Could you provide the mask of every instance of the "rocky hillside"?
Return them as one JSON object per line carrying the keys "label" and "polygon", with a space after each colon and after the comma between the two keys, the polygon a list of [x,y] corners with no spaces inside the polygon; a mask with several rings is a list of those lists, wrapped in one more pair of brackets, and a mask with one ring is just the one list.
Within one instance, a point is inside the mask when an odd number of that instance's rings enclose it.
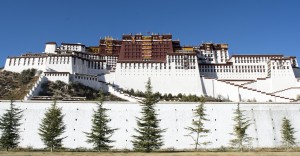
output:
{"label": "rocky hillside", "polygon": [[7,71],[0,71],[0,99],[3,100],[15,99],[16,100],[22,100],[27,93],[32,87],[38,78],[39,77],[34,75],[36,75],[36,70],[32,69],[28,69],[30,70],[25,70],[20,73],[16,73]]}
{"label": "rocky hillside", "polygon": [[[39,94],[39,96],[48,96],[67,97],[86,97],[86,100],[97,100],[99,96],[99,91],[95,90],[94,89],[87,86],[85,86],[79,83],[73,83],[67,84],[61,81],[57,81],[53,82],[52,81],[48,81],[47,83],[42,84],[42,90]],[[105,100],[108,101],[125,101],[108,93],[105,93]]]}

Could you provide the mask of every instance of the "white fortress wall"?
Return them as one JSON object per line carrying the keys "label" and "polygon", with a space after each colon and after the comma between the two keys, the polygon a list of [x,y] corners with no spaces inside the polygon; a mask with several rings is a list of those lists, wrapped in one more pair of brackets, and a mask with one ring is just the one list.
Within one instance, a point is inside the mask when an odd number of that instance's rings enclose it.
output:
{"label": "white fortress wall", "polygon": [[282,91],[276,92],[275,91],[275,95],[276,95],[292,98],[297,99],[297,96],[300,95],[300,87],[291,87],[293,88],[289,88]]}
{"label": "white fortress wall", "polygon": [[[252,124],[247,131],[248,135],[253,138],[252,147],[277,147],[281,145],[281,137],[280,130],[283,116],[289,118],[296,131],[300,132],[300,124],[297,124],[300,117],[300,103],[241,103],[240,107],[251,122]],[[157,113],[159,114],[158,118],[161,119],[160,128],[166,128],[163,139],[165,144],[162,148],[174,148],[178,150],[183,149],[193,149],[192,139],[187,136],[188,132],[185,128],[191,125],[193,117],[192,110],[196,108],[197,103],[161,103],[156,106]],[[92,145],[86,142],[87,136],[82,132],[90,132],[93,109],[96,109],[94,102],[63,102],[59,101],[57,106],[61,107],[64,115],[64,121],[66,125],[66,132],[62,135],[67,137],[63,142],[64,147],[71,148],[92,148]],[[107,113],[111,119],[110,126],[117,129],[111,138],[117,142],[112,143],[115,149],[132,149],[132,135],[137,133],[133,129],[136,128],[136,117],[140,116],[140,112],[141,108],[139,104],[128,102],[105,102],[104,107],[109,109]],[[205,106],[207,110],[206,112],[210,121],[205,123],[206,127],[212,131],[201,141],[211,141],[211,144],[204,147],[208,148],[229,147],[229,141],[234,137],[229,133],[232,133],[234,123],[232,119],[234,110],[237,106],[237,103],[207,103]],[[44,148],[43,144],[38,133],[39,124],[44,116],[45,110],[50,107],[52,102],[46,101],[26,101],[14,103],[24,111],[22,120],[20,145],[21,147]],[[2,101],[0,107],[0,114],[2,115],[5,109],[9,109],[9,101]],[[295,133],[296,142],[300,142],[300,133]]]}
{"label": "white fortress wall", "polygon": [[74,74],[76,75],[72,75],[72,82],[78,82],[84,85],[92,88],[96,90],[99,90],[101,88],[105,90],[103,91],[107,91],[107,87],[105,87],[106,85],[100,82],[98,82],[98,77],[95,75],[90,75],[78,74]]}
{"label": "white fortress wall", "polygon": [[201,90],[203,93],[203,95],[208,96],[217,97],[217,93],[216,95],[214,89],[215,88],[214,79],[210,79],[202,77],[200,78],[201,86]]}
{"label": "white fortress wall", "polygon": [[96,75],[102,73],[104,68],[102,67],[106,64],[104,62],[90,61],[88,61],[88,60],[76,57],[74,57],[72,61],[73,61],[72,71],[73,73],[88,74],[92,74]]}
{"label": "white fortress wall", "polygon": [[49,55],[51,56],[47,57],[46,70],[44,71],[49,71],[49,72],[53,71],[58,72],[68,72],[72,73],[72,56],[69,56],[65,55],[67,56],[53,55]]}
{"label": "white fortress wall", "polygon": [[271,78],[267,78],[265,79],[258,79],[256,82],[256,87],[257,87],[256,89],[261,91],[268,92],[272,92],[272,80]]}
{"label": "white fortress wall", "polygon": [[103,73],[102,75],[101,73],[99,77],[98,75],[98,80],[101,81],[107,82],[108,83],[115,84],[116,83],[115,78],[116,72],[110,72],[105,74]]}
{"label": "white fortress wall", "polygon": [[54,81],[52,82],[58,81],[58,80],[66,83],[69,84],[70,80],[70,73],[66,72],[45,72],[44,74],[48,81]]}
{"label": "white fortress wall", "polygon": [[[170,93],[176,95],[180,93],[185,94],[195,94],[200,95],[202,94],[201,87],[200,77],[197,65],[195,69],[175,69],[175,65],[173,66],[166,66],[166,69],[162,69],[158,70],[156,68],[160,68],[159,63],[152,63],[153,66],[151,68],[151,63],[147,63],[148,65],[148,69],[145,64],[144,68],[135,69],[132,67],[128,68],[121,67],[121,63],[117,63],[116,67],[115,78],[115,84],[124,89],[129,89],[133,88],[135,90],[144,91],[146,82],[147,82],[149,77],[151,78],[151,82],[153,87],[153,92],[160,92],[161,94]],[[138,65],[143,66],[143,62]],[[124,62],[123,65],[124,67]]]}
{"label": "white fortress wall", "polygon": [[[288,66],[286,67],[284,63],[290,63],[290,61],[284,62],[280,62],[284,64],[276,64],[278,60],[271,60],[272,65],[270,66],[274,69],[272,70],[271,71],[271,79],[272,83],[271,84],[272,92],[274,92],[288,88],[292,87],[297,86],[297,80],[294,75],[292,68]],[[273,64],[274,62],[274,66]]]}
{"label": "white fortress wall", "polygon": [[34,68],[38,70],[42,70],[43,71],[45,70],[45,66],[47,59],[46,57],[8,57],[6,60],[5,67],[4,65],[4,70],[15,72],[21,73],[23,70]]}
{"label": "white fortress wall", "polygon": [[236,79],[243,80],[254,80],[257,78],[265,78],[267,75],[267,71],[265,67],[265,65],[241,64],[228,65],[222,64],[218,64],[220,65],[200,65],[200,69],[201,75],[203,75],[206,77],[216,78],[220,79],[233,80],[238,80]]}

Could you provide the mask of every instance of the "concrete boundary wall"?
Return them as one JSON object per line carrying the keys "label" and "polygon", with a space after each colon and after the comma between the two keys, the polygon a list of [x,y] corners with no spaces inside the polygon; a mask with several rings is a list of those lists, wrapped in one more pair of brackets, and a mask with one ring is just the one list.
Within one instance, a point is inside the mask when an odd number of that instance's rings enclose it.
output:
{"label": "concrete boundary wall", "polygon": [[[281,136],[280,131],[282,120],[284,116],[291,120],[291,122],[297,132],[294,136],[297,138],[296,142],[300,142],[300,126],[299,122],[300,116],[300,103],[241,103],[241,109],[245,111],[245,115],[251,120],[252,124],[247,131],[248,135],[253,138],[252,147],[277,147],[281,146]],[[196,108],[197,103],[182,103],[178,102],[170,103],[165,102],[157,104],[156,109],[159,116],[161,128],[168,128],[164,134],[164,149],[170,148],[181,149],[193,149],[191,138],[186,136],[188,132],[185,128],[191,125],[193,118],[192,110]],[[82,132],[89,132],[91,127],[91,119],[93,111],[96,107],[95,102],[69,102],[59,101],[58,106],[62,108],[67,129],[63,136],[67,136],[62,145],[68,148],[92,148],[92,145],[87,143],[85,134]],[[134,130],[136,126],[136,117],[140,117],[140,104],[129,102],[105,102],[104,107],[109,109],[108,114],[111,119],[110,126],[118,129],[111,138],[117,142],[112,143],[115,149],[132,149],[132,135],[136,134]],[[238,103],[208,103],[205,104],[210,121],[205,123],[211,132],[203,141],[209,141],[212,143],[204,148],[218,148],[222,146],[227,147],[232,136],[231,135],[233,127],[233,112]],[[21,147],[44,148],[43,144],[38,133],[39,124],[44,116],[45,110],[50,107],[52,101],[17,101],[14,103],[24,111],[22,120],[20,145]],[[4,111],[9,108],[9,101],[0,101],[0,115],[3,115]]]}

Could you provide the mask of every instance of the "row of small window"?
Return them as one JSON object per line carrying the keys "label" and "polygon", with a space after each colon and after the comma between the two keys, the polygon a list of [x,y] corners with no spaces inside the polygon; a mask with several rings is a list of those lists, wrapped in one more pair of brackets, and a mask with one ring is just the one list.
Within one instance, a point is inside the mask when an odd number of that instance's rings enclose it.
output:
{"label": "row of small window", "polygon": [[180,62],[175,62],[175,65],[186,64],[190,64],[194,65],[196,63],[193,62],[184,61]]}
{"label": "row of small window", "polygon": [[[21,60],[19,59],[18,61],[14,60],[12,64],[12,62],[10,59],[9,63],[9,66],[14,66],[18,65],[18,67],[21,63]],[[30,64],[34,65],[35,63],[34,58],[31,62],[29,59],[26,63],[26,60],[22,61],[24,66],[25,65],[27,65],[25,64],[30,65]],[[39,61],[38,60],[37,65],[43,65],[43,60]]]}
{"label": "row of small window", "polygon": [[236,57],[235,59],[235,63],[255,63],[266,62],[271,58],[278,58],[276,57],[255,57],[251,58],[253,59],[249,58],[244,57],[246,58],[240,58]]}
{"label": "row of small window", "polygon": [[65,60],[69,61],[70,57],[49,57],[49,61],[56,61],[60,60],[67,61]]}
{"label": "row of small window", "polygon": [[[152,52],[166,52],[171,50],[168,48],[149,48],[147,49],[151,49]],[[124,49],[125,52],[130,52],[134,53],[135,52],[140,52],[144,50],[140,49]]]}
{"label": "row of small window", "polygon": [[165,48],[169,46],[167,45],[160,45],[162,44],[157,45],[153,44],[155,45],[150,44],[148,45],[142,45],[144,46],[140,45],[125,45],[125,48],[130,48],[134,49],[135,48],[139,48],[148,46],[149,47],[153,47],[160,48],[165,47]]}
{"label": "row of small window", "polygon": [[125,66],[139,66],[137,67],[144,66],[142,67],[146,66],[148,67],[149,66],[151,67],[156,66],[166,66],[166,63],[121,63],[120,65],[122,66],[120,67]]}
{"label": "row of small window", "polygon": [[263,69],[266,67],[262,65],[256,66],[250,66],[252,65],[244,66],[214,66],[206,65],[202,65],[198,68],[202,69],[203,68],[222,68],[237,69]]}
{"label": "row of small window", "polygon": [[[277,66],[277,69],[289,69],[289,66]],[[274,65],[273,68],[274,69],[276,69]]]}
{"label": "row of small window", "polygon": [[263,63],[267,61],[268,60],[240,60],[242,61],[235,60],[235,63]]}
{"label": "row of small window", "polygon": [[[85,62],[88,66],[94,66],[92,65],[97,64],[97,66],[103,66],[103,62],[98,62],[86,60],[80,59],[78,61],[82,60],[81,61],[81,65],[82,63],[84,66]],[[74,63],[73,61],[74,65],[76,64],[76,60],[78,59],[74,59]]]}
{"label": "row of small window", "polygon": [[258,70],[255,69],[251,70],[247,69],[249,70],[244,69],[246,70],[240,70],[226,69],[200,69],[200,72],[232,72],[241,73],[245,73],[260,72],[265,72],[265,69],[256,69]]}
{"label": "row of small window", "polygon": [[190,62],[195,63],[195,59],[168,59],[168,62],[173,62],[177,63],[184,62]]}
{"label": "row of small window", "polygon": [[77,76],[75,76],[75,79],[77,79],[90,80],[97,81],[97,78],[93,77]]}
{"label": "row of small window", "polygon": [[78,47],[61,47],[61,50],[78,50]]}
{"label": "row of small window", "polygon": [[175,69],[195,69],[195,66],[175,66]]}
{"label": "row of small window", "polygon": [[155,70],[160,69],[166,69],[166,66],[157,66],[153,67],[143,66],[134,66],[132,67],[128,66],[124,66],[124,68],[121,66],[121,69],[148,69],[148,68],[151,69],[157,69]]}
{"label": "row of small window", "polygon": [[169,55],[168,58],[173,60],[180,59],[195,59],[195,56],[181,55]]}
{"label": "row of small window", "polygon": [[100,64],[100,62],[96,63],[97,62],[92,63],[94,62],[89,62],[88,64],[88,68],[95,69],[103,69],[103,64]]}
{"label": "row of small window", "polygon": [[90,55],[89,58],[90,59],[99,59],[99,57],[94,55]]}
{"label": "row of small window", "polygon": [[[154,41],[150,41],[146,42],[149,43],[153,45],[163,45],[168,44],[171,42],[169,41],[160,41],[162,42]],[[140,41],[133,42],[127,41],[129,42],[122,42],[126,45],[124,46],[129,45],[140,45],[145,44],[145,40],[144,42]]]}
{"label": "row of small window", "polygon": [[206,48],[206,50],[203,50],[202,48],[201,53],[207,52],[208,53],[218,52],[222,52],[222,53],[226,52],[225,49],[223,49],[219,50],[221,49],[213,50],[209,49],[211,48]]}
{"label": "row of small window", "polygon": [[132,55],[141,55],[143,53],[139,52],[125,52],[125,54],[124,52],[125,56]]}
{"label": "row of small window", "polygon": [[97,58],[95,59],[99,58],[99,56],[87,54],[80,53],[76,53],[74,54],[78,57],[87,58]]}
{"label": "row of small window", "polygon": [[68,76],[68,74],[64,73],[46,73],[45,76]]}
{"label": "row of small window", "polygon": [[[15,65],[20,66],[20,63],[16,64],[16,63],[13,64],[9,63],[9,66],[17,66]],[[43,65],[43,62],[39,63],[36,65]],[[30,65],[30,62],[28,62],[27,65]],[[23,63],[23,67],[24,66],[27,64]],[[34,62],[31,64],[34,65]]]}
{"label": "row of small window", "polygon": [[71,62],[67,61],[49,61],[49,64],[69,64]]}
{"label": "row of small window", "polygon": [[[213,57],[213,54],[205,54],[203,55],[200,56],[207,57]],[[218,58],[218,55],[215,55],[216,58]],[[223,55],[221,55],[221,58],[223,58]],[[225,58],[227,58],[227,55],[225,55]]]}
{"label": "row of small window", "polygon": [[140,56],[124,56],[125,59],[130,59],[128,58],[134,59],[138,59],[142,57]]}
{"label": "row of small window", "polygon": [[280,61],[279,63],[277,59],[275,62],[272,62],[272,65],[276,65],[274,64],[279,65],[286,65],[284,64],[289,65],[289,61]]}

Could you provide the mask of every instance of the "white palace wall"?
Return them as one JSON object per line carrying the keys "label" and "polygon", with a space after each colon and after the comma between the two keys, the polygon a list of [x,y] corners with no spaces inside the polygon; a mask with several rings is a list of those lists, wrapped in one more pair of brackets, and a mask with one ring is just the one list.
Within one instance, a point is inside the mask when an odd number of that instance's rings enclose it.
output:
{"label": "white palace wall", "polygon": [[[112,75],[116,76],[112,79],[116,80],[113,83],[124,89],[129,89],[133,88],[134,90],[145,91],[145,85],[149,78],[151,78],[151,83],[153,88],[153,92],[160,92],[161,94],[170,93],[173,95],[176,95],[180,93],[188,95],[189,94],[193,94],[200,95],[202,94],[201,87],[200,77],[197,64],[194,69],[175,69],[175,64],[170,66],[166,66],[166,68],[157,70],[156,68],[160,68],[158,63],[154,63],[152,68],[150,63],[148,68],[144,68],[134,69],[133,67],[127,68],[121,67],[121,63],[117,63],[116,68],[116,72]],[[144,63],[140,63],[141,66]]]}
{"label": "white palace wall", "polygon": [[5,70],[15,72],[21,72],[24,70],[34,68],[38,70],[44,71],[55,72],[68,72],[72,74],[74,73],[89,74],[93,74],[95,75],[103,73],[104,69],[105,63],[100,61],[88,61],[84,59],[67,55],[66,56],[62,55],[51,55],[47,57],[16,57],[8,58],[6,59]]}
{"label": "white palace wall", "polygon": [[78,82],[84,85],[92,88],[96,90],[99,90],[100,88],[104,91],[107,91],[108,90],[106,85],[98,81],[98,77],[93,75],[76,74],[72,76],[72,82]]}
{"label": "white palace wall", "polygon": [[45,66],[47,58],[45,57],[14,57],[10,58],[7,58],[6,61],[4,69],[8,71],[16,72],[20,73],[24,70],[33,68],[44,71],[46,66]]}
{"label": "white palace wall", "polygon": [[[251,122],[251,126],[247,130],[248,135],[253,138],[252,147],[277,147],[281,146],[281,137],[280,130],[283,116],[289,118],[296,131],[295,135],[297,144],[300,140],[300,124],[298,124],[300,116],[300,103],[241,103],[240,107]],[[185,128],[191,125],[193,118],[192,110],[198,105],[195,103],[183,103],[175,102],[173,103],[163,103],[157,104],[156,109],[159,115],[158,118],[161,119],[160,128],[166,128],[166,132],[163,135],[164,144],[163,149],[174,148],[178,150],[185,149],[193,149],[191,137],[185,136],[189,133]],[[89,132],[91,127],[91,117],[96,106],[94,102],[63,102],[59,101],[57,106],[61,107],[64,115],[64,121],[66,125],[66,132],[62,135],[67,137],[63,142],[63,146],[69,148],[92,148],[92,145],[86,142],[87,136],[82,132]],[[114,149],[132,149],[132,135],[137,134],[134,130],[136,127],[136,117],[139,117],[141,108],[139,104],[128,102],[105,102],[103,106],[109,109],[107,113],[111,119],[110,126],[113,128],[119,128],[115,132],[112,137]],[[222,146],[229,147],[229,141],[234,137],[229,133],[232,133],[234,123],[232,119],[234,110],[237,106],[237,103],[207,103],[205,106],[207,111],[209,122],[204,123],[210,131],[207,137],[202,140],[212,142],[204,148],[218,148]],[[21,147],[43,148],[45,147],[38,134],[39,125],[47,108],[49,108],[52,102],[50,101],[27,101],[21,102],[19,101],[14,103],[24,111],[22,119],[20,144]],[[0,115],[3,115],[5,109],[9,109],[9,101],[2,101],[0,105]]]}

